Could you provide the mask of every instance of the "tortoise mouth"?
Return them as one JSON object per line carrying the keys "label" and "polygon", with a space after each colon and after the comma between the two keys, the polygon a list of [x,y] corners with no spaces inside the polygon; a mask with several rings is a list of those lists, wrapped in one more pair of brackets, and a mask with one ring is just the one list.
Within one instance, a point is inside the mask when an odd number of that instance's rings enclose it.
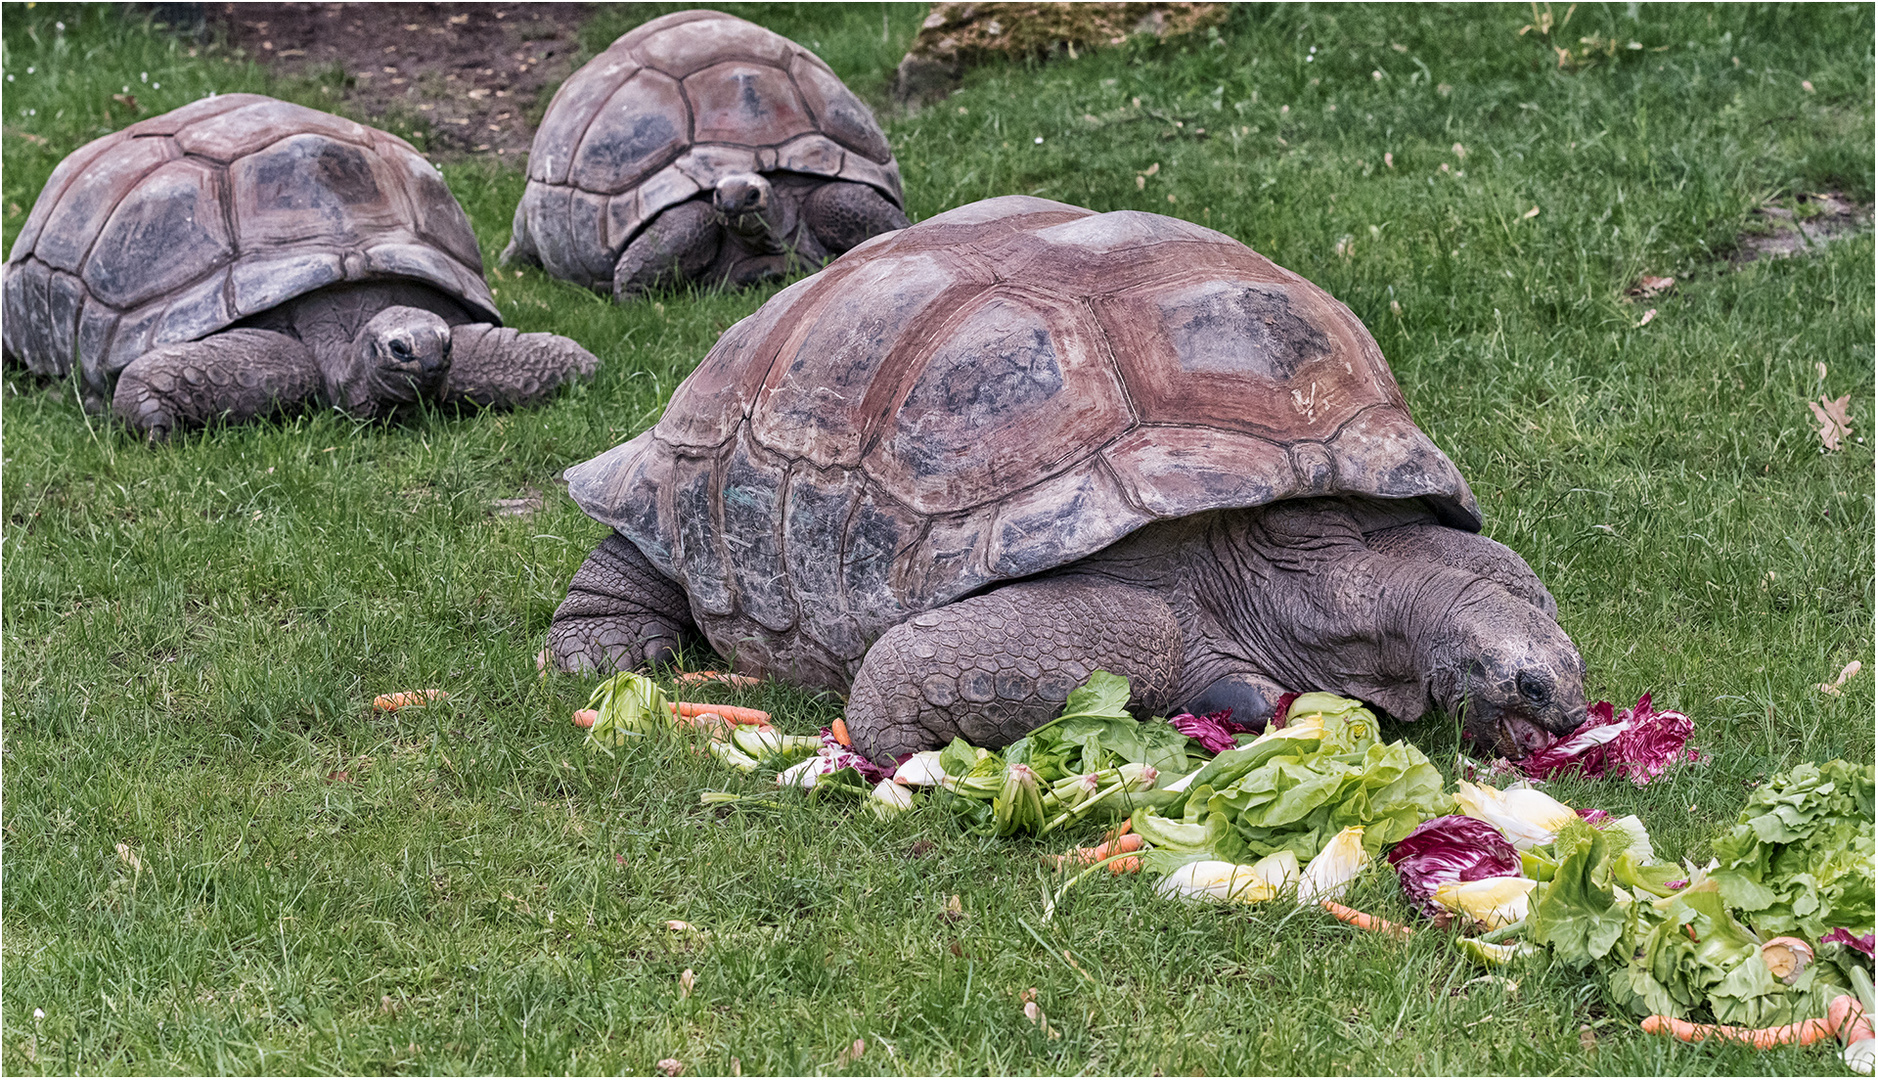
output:
{"label": "tortoise mouth", "polygon": [[1549,730],[1535,718],[1514,711],[1496,711],[1491,715],[1477,707],[1476,715],[1463,726],[1463,735],[1479,750],[1514,761],[1520,760],[1553,744],[1561,737]]}

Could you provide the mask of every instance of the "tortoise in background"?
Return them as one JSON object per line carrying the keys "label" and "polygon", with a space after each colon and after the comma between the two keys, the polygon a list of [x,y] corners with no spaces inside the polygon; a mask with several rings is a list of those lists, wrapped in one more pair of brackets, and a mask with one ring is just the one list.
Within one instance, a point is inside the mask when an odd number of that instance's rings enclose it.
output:
{"label": "tortoise in background", "polygon": [[1476,500],[1454,465],[1416,426],[1373,338],[1344,304],[1225,235],[1177,219],[1131,211],[1103,214],[1034,198],[1005,197],[968,205],[871,241],[783,292],[727,332],[675,394],[657,426],[566,473],[574,500],[613,530],[577,572],[549,630],[549,658],[562,668],[624,668],[664,660],[700,633],[741,670],[850,692],[846,722],[858,750],[879,762],[963,736],[979,746],[1002,746],[1057,714],[1068,692],[1098,667],[1130,678],[1139,710],[1231,710],[1244,722],[1267,717],[1284,691],[1323,689],[1363,699],[1406,721],[1435,708],[1462,715],[1470,737],[1518,758],[1584,719],[1583,661],[1557,622],[1554,599],[1516,553],[1483,535]]}
{"label": "tortoise in background", "polygon": [[625,299],[660,285],[687,282],[741,286],[783,275],[798,265],[814,268],[874,235],[907,226],[899,172],[887,140],[870,112],[820,59],[780,35],[730,15],[687,10],[655,19],[627,33],[572,75],[553,97],[530,149],[527,186],[500,262],[541,265],[551,275]]}
{"label": "tortoise in background", "polygon": [[249,93],[203,99],[89,143],[61,161],[39,196],[4,268],[4,348],[7,358],[49,378],[79,372],[87,410],[111,408],[124,422],[154,439],[220,418],[239,421],[317,401],[364,418],[383,415],[422,399],[507,407],[535,401],[572,376],[593,374],[597,359],[569,338],[505,330],[482,274],[481,255],[467,218],[433,166],[396,136],[302,106]]}

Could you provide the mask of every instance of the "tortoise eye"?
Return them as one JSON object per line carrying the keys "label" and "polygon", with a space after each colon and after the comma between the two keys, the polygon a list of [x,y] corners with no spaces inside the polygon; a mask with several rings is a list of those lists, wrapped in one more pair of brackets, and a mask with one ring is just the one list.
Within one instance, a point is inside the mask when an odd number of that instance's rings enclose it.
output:
{"label": "tortoise eye", "polygon": [[1521,671],[1518,675],[1516,681],[1520,694],[1528,701],[1537,704],[1546,702],[1550,698],[1551,690],[1549,683],[1544,677],[1529,671]]}
{"label": "tortoise eye", "polygon": [[409,360],[412,355],[410,348],[402,339],[393,339],[390,343],[389,348],[393,356],[400,360]]}

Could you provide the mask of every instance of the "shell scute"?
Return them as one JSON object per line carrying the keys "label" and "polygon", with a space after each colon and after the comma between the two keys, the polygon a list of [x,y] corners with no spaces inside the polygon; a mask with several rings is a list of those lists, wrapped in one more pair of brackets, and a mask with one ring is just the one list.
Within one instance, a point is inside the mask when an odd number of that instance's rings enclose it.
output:
{"label": "shell scute", "polygon": [[531,180],[555,184],[565,183],[576,150],[592,124],[621,85],[639,70],[639,65],[629,57],[609,51],[608,55],[584,66],[567,79],[555,93],[533,142],[528,159],[528,175]]}
{"label": "shell scute", "polygon": [[409,224],[387,195],[377,156],[360,146],[315,133],[288,136],[230,166],[233,212],[244,247],[285,246],[310,241],[354,245],[370,233]]}
{"label": "shell scute", "polygon": [[820,467],[857,465],[891,403],[892,379],[881,375],[902,340],[919,340],[924,320],[917,318],[924,311],[944,312],[949,301],[963,300],[991,285],[990,275],[965,264],[951,265],[933,253],[869,261],[850,269],[826,271],[811,280],[813,289],[804,293],[792,333],[778,352],[787,359],[772,365],[751,419],[757,439],[776,452],[813,461]]}
{"label": "shell scute", "polygon": [[792,592],[808,601],[799,606],[802,629],[836,658],[858,657],[865,647],[864,638],[845,601],[840,563],[831,547],[837,547],[861,497],[863,477],[853,470],[824,470],[802,460],[791,469],[785,501],[778,510],[783,523],[784,566]]}
{"label": "shell scute", "polygon": [[697,143],[724,142],[745,146],[778,144],[814,129],[808,112],[788,75],[775,66],[736,60],[709,66],[685,78],[683,88],[694,109],[692,136]]}
{"label": "shell scute", "polygon": [[1155,518],[1129,503],[1118,481],[1099,458],[1090,458],[1075,467],[1014,494],[999,505],[987,561],[989,569],[1000,578],[1017,578],[1059,567],[1102,548]]}
{"label": "shell scute", "polygon": [[1102,452],[1132,502],[1160,518],[1178,518],[1222,506],[1259,506],[1290,495],[1290,484],[1280,484],[1279,478],[1289,479],[1289,459],[1282,445],[1244,433],[1193,425],[1165,424],[1136,427]]}
{"label": "shell scute", "polygon": [[1096,300],[1095,306],[1145,418],[1162,423],[1194,422],[1282,441],[1300,438],[1327,438],[1358,409],[1387,399],[1378,393],[1365,350],[1367,333],[1360,340],[1339,320],[1329,317],[1329,298],[1306,284],[1291,286],[1246,279],[1235,275],[1150,285]]}
{"label": "shell scute", "polygon": [[999,499],[1091,453],[1127,429],[1134,421],[1098,326],[1083,304],[1000,285],[973,300],[935,332],[931,349],[923,355],[904,398],[893,411],[879,445],[867,456],[866,468],[896,496],[923,513],[943,513]]}
{"label": "shell scute", "polygon": [[656,70],[641,70],[625,80],[591,119],[567,170],[567,181],[575,187],[599,193],[615,194],[637,184],[673,161],[690,143],[691,112],[677,80]]}
{"label": "shell scute", "polygon": [[680,454],[673,461],[671,514],[677,525],[676,557],[696,614],[726,616],[736,611],[724,545],[720,542],[725,535],[720,512],[721,472],[717,458]]}
{"label": "shell scute", "polygon": [[634,50],[647,63],[673,75],[683,78],[704,67],[728,57],[737,57],[762,62],[773,67],[785,63],[792,44],[787,39],[743,20],[708,11],[703,18],[689,20],[678,26],[659,27],[638,41]]}
{"label": "shell scute", "polygon": [[86,263],[83,279],[95,297],[119,310],[135,307],[155,297],[182,288],[232,258],[236,249],[223,217],[224,179],[220,170],[187,159],[168,162],[147,176],[121,200],[98,234]]}
{"label": "shell scute", "polygon": [[809,54],[801,53],[790,63],[789,72],[818,129],[837,142],[879,164],[885,164],[891,157],[891,148],[870,112],[825,64]]}
{"label": "shell scute", "polygon": [[723,540],[735,580],[738,608],[767,630],[784,633],[798,621],[794,591],[777,573],[783,564],[782,533],[785,521],[776,509],[783,505],[790,463],[770,455],[747,438],[739,441],[724,467],[721,494],[724,518]]}
{"label": "shell scute", "polygon": [[[787,305],[767,304],[729,329],[675,392],[657,428],[660,438],[673,445],[708,449],[722,445],[741,429],[763,386],[787,330],[777,331]],[[789,287],[780,296],[797,293],[820,279],[811,277]]]}
{"label": "shell scute", "polygon": [[318,135],[364,148],[371,144],[370,131],[355,122],[284,101],[260,99],[179,127],[174,137],[179,148],[185,153],[228,164],[269,145],[288,133]]}
{"label": "shell scute", "polygon": [[[54,268],[77,273],[99,231],[120,202],[145,177],[179,155],[169,140],[132,140],[115,145],[110,159],[85,170],[65,187],[30,253]],[[26,254],[16,247],[12,260],[17,262]]]}

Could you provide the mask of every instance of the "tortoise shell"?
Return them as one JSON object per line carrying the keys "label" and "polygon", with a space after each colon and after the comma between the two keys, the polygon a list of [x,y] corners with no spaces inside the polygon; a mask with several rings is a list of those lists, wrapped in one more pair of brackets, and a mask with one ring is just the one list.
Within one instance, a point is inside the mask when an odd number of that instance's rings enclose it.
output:
{"label": "tortoise shell", "polygon": [[549,274],[590,287],[610,280],[624,248],[657,214],[739,172],[792,172],[869,184],[898,206],[904,206],[899,171],[886,138],[869,110],[818,57],[776,33],[724,13],[694,10],[669,14],[634,28],[573,74],[552,98],[530,149],[527,187],[517,213],[517,235],[527,232]]}
{"label": "tortoise shell", "polygon": [[390,134],[305,107],[253,94],[230,94],[201,100],[95,140],[61,161],[41,192],[4,267],[4,346],[7,353],[41,375],[66,376],[75,357],[89,390],[107,396],[119,370],[152,347],[198,339],[334,282],[397,278],[423,282],[461,301],[478,317],[500,324],[469,221],[436,169],[407,143]]}
{"label": "tortoise shell", "polygon": [[965,206],[869,241],[782,292],[728,331],[677,390],[656,427],[567,472],[571,494],[586,513],[620,531],[688,592],[696,620],[719,650],[736,649],[739,665],[842,687],[873,640],[895,623],[995,583],[1063,567],[1154,521],[1299,497],[1341,495],[1421,500],[1446,524],[1478,531],[1478,505],[1458,470],[1415,424],[1376,342],[1345,305],[1219,231],[1134,210],[1103,214],[1031,197],[1002,197]]}

